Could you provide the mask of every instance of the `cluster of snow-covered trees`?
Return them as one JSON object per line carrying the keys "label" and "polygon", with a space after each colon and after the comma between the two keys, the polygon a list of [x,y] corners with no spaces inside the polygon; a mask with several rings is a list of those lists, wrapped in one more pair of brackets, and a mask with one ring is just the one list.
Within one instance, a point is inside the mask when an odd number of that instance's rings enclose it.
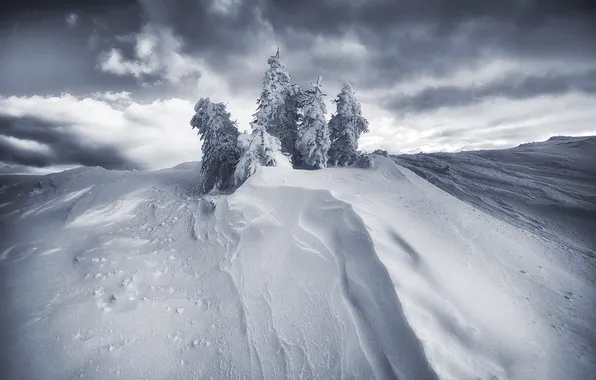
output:
{"label": "cluster of snow-covered trees", "polygon": [[318,169],[330,166],[347,166],[356,163],[361,156],[358,151],[358,140],[361,134],[368,131],[368,123],[361,113],[361,106],[350,83],[346,83],[334,101],[338,109],[327,123],[325,116],[326,109],[320,76],[311,89],[303,90],[297,85],[291,83],[291,77],[280,59],[279,52],[275,55],[268,60],[269,67],[263,79],[263,90],[257,102],[257,109],[251,124],[251,133],[239,133],[236,123],[232,121],[223,103],[212,103],[209,98],[200,99],[195,106],[195,114],[191,121],[191,126],[197,129],[203,143],[202,147],[203,157],[201,169],[202,175],[201,192],[206,193],[215,188],[222,189],[232,186],[239,186],[261,166],[277,166],[280,160],[289,158],[294,167]]}

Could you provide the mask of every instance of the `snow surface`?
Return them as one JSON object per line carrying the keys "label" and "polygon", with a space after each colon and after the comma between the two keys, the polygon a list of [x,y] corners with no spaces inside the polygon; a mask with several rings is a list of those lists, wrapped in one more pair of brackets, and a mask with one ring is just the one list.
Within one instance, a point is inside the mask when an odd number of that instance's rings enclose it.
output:
{"label": "snow surface", "polygon": [[[9,379],[194,379],[375,379],[589,379],[596,369],[595,355],[593,257],[567,249],[567,235],[561,241],[493,214],[510,214],[514,211],[494,204],[489,214],[449,194],[390,160],[377,156],[374,169],[332,168],[315,171],[293,170],[287,167],[261,168],[235,193],[200,197],[194,193],[200,166],[193,162],[157,172],[117,172],[95,168],[77,169],[41,177],[13,176],[1,178],[0,199],[0,332],[2,376]],[[496,178],[488,173],[478,180],[488,184]]]}
{"label": "snow surface", "polygon": [[447,192],[493,215],[521,228],[528,229],[560,245],[567,251],[566,260],[573,260],[576,267],[582,267],[592,282],[596,282],[596,156],[596,137],[569,137],[559,136],[544,142],[523,144],[513,149],[477,151],[457,153],[438,153],[395,156],[397,163],[408,168]]}

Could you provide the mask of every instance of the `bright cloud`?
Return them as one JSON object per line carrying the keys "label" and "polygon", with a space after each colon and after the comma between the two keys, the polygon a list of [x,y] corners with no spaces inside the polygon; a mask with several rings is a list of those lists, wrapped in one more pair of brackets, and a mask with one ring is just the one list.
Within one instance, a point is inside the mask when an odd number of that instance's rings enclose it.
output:
{"label": "bright cloud", "polygon": [[198,78],[204,69],[204,64],[200,59],[192,57],[182,52],[183,43],[179,37],[175,36],[169,28],[157,27],[146,25],[139,33],[134,36],[134,57],[130,59],[125,58],[122,50],[115,48],[103,53],[99,65],[101,70],[122,76],[129,75],[142,79],[153,76],[172,84],[179,84],[183,79]]}
{"label": "bright cloud", "polygon": [[[53,139],[50,148],[59,149],[65,135],[80,142],[83,147],[87,144],[114,148],[132,161],[147,169],[157,169],[170,167],[182,162],[200,160],[201,151],[199,138],[189,125],[193,112],[193,102],[175,98],[155,101],[143,104],[128,99],[125,94],[96,94],[92,97],[77,97],[67,94],[59,96],[0,97],[0,116],[17,119],[28,118],[44,121],[55,127],[55,134],[60,133],[60,138]],[[39,141],[19,141],[19,148],[39,149]]]}

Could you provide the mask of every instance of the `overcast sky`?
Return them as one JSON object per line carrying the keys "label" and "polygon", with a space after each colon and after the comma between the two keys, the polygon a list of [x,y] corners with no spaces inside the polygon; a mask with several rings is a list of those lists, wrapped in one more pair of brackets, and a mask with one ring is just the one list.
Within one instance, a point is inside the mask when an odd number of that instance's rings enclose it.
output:
{"label": "overcast sky", "polygon": [[203,95],[226,104],[242,130],[248,129],[269,57],[278,47],[294,82],[305,88],[321,74],[329,112],[335,111],[331,102],[345,80],[352,83],[372,130],[361,139],[362,149],[384,148],[392,152],[446,151],[508,147],[557,135],[596,135],[596,1],[580,0],[196,0],[10,1],[0,4],[0,172],[37,172],[81,165],[97,165],[112,169],[157,169],[200,159],[200,141],[189,125],[194,103]]}

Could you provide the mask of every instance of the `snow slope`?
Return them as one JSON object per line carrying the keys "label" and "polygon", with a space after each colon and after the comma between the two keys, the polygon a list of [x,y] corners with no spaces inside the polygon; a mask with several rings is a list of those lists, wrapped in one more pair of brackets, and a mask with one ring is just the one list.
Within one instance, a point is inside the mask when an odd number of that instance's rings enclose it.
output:
{"label": "snow slope", "polygon": [[95,168],[77,169],[41,177],[3,177],[0,198],[0,313],[3,373],[7,379],[161,379],[223,378],[244,379],[375,379],[585,379],[596,369],[593,322],[595,286],[574,261],[560,260],[567,252],[548,238],[486,214],[446,193],[391,161],[378,156],[375,169],[333,169],[302,171],[285,168],[262,168],[236,192],[202,198],[193,193],[199,167],[194,162],[158,172],[116,172]]}
{"label": "snow slope", "polygon": [[397,163],[410,169],[437,186],[455,196],[484,210],[492,215],[524,228],[529,229],[551,240],[560,242],[575,255],[591,257],[585,261],[593,275],[596,268],[592,265],[596,256],[596,224],[596,137],[569,137],[559,136],[544,142],[523,144],[515,148],[503,150],[474,151],[457,153],[436,153],[395,156]]}

